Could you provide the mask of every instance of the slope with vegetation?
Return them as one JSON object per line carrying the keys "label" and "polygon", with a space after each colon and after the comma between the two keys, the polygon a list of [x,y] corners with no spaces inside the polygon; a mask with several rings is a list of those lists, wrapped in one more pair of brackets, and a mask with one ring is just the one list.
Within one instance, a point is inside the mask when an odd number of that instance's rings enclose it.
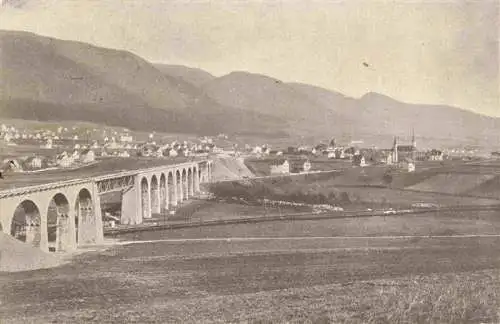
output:
{"label": "slope with vegetation", "polygon": [[427,134],[418,139],[429,142],[437,140],[446,143],[460,141],[476,144],[496,143],[500,138],[500,119],[479,115],[469,111],[448,106],[407,104],[376,93],[369,93],[358,99],[348,97],[336,92],[307,84],[289,83],[263,75],[237,71],[217,78],[202,70],[175,65],[153,64],[127,51],[109,49],[78,42],[56,39],[25,32],[0,31],[1,64],[0,77],[0,118],[17,118],[33,120],[75,120],[96,122],[136,129],[205,134],[225,133],[258,136],[290,136],[294,138],[329,138],[336,136],[348,141],[352,139],[363,139],[371,144],[390,141],[393,135],[408,135],[413,127],[418,134]]}
{"label": "slope with vegetation", "polygon": [[255,132],[255,124],[266,127],[263,133],[277,134],[282,133],[281,126],[284,122],[276,118],[264,117],[260,114],[223,106],[215,102],[194,85],[179,77],[166,74],[147,61],[129,52],[102,48],[83,43],[55,39],[24,32],[0,31],[0,47],[2,51],[2,65],[0,81],[0,119],[13,118],[44,121],[71,120],[96,122],[114,126],[123,126],[137,130],[152,130],[174,132],[213,134],[221,132],[232,132],[251,133]]}

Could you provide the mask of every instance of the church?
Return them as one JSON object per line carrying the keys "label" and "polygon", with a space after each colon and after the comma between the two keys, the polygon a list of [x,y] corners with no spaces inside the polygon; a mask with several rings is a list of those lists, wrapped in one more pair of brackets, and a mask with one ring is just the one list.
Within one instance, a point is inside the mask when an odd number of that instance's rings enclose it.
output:
{"label": "church", "polygon": [[391,164],[397,164],[401,162],[409,162],[409,161],[413,162],[419,159],[420,152],[417,151],[417,147],[414,132],[412,132],[412,139],[411,144],[403,145],[399,145],[399,137],[394,137],[394,143],[391,152],[390,160]]}

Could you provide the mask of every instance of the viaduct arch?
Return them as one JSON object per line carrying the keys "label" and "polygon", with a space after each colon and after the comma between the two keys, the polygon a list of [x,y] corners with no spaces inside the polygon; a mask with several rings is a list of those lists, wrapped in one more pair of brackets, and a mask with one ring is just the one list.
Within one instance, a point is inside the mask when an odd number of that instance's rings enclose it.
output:
{"label": "viaduct arch", "polygon": [[140,224],[143,220],[151,217],[153,213],[162,213],[200,192],[200,183],[211,181],[211,161],[199,161],[140,170],[129,171],[92,178],[71,180],[0,191],[0,231],[28,244],[46,251],[57,252],[71,251],[79,246],[100,243],[103,238],[103,224],[101,208],[101,195],[108,192],[120,190],[122,201],[121,224]]}

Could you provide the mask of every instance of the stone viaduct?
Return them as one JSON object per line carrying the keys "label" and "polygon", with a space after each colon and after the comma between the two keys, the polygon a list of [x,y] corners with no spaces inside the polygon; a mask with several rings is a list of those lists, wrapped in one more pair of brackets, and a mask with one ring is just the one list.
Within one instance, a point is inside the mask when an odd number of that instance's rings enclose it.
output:
{"label": "stone viaduct", "polygon": [[101,195],[119,191],[122,197],[121,224],[141,224],[144,219],[151,218],[153,213],[162,213],[199,192],[201,183],[212,181],[212,161],[205,160],[138,170],[128,171],[85,179],[76,179],[0,191],[0,231],[13,236],[20,240],[46,251],[70,251],[84,245],[99,244],[103,239],[103,225],[101,211]]}

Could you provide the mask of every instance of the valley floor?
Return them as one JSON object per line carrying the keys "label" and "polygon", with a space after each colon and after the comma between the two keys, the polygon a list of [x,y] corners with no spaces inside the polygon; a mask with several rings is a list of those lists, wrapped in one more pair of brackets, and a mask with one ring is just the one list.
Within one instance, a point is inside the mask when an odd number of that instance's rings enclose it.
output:
{"label": "valley floor", "polygon": [[[243,322],[258,323],[301,322],[393,323],[404,322],[469,323],[491,323],[500,321],[500,219],[497,211],[470,214],[387,217],[377,217],[370,220],[314,220],[231,225],[136,233],[123,236],[124,241],[102,252],[91,252],[77,256],[72,263],[57,268],[0,275],[0,317],[3,323],[90,323]],[[438,231],[432,228],[439,223]]]}

